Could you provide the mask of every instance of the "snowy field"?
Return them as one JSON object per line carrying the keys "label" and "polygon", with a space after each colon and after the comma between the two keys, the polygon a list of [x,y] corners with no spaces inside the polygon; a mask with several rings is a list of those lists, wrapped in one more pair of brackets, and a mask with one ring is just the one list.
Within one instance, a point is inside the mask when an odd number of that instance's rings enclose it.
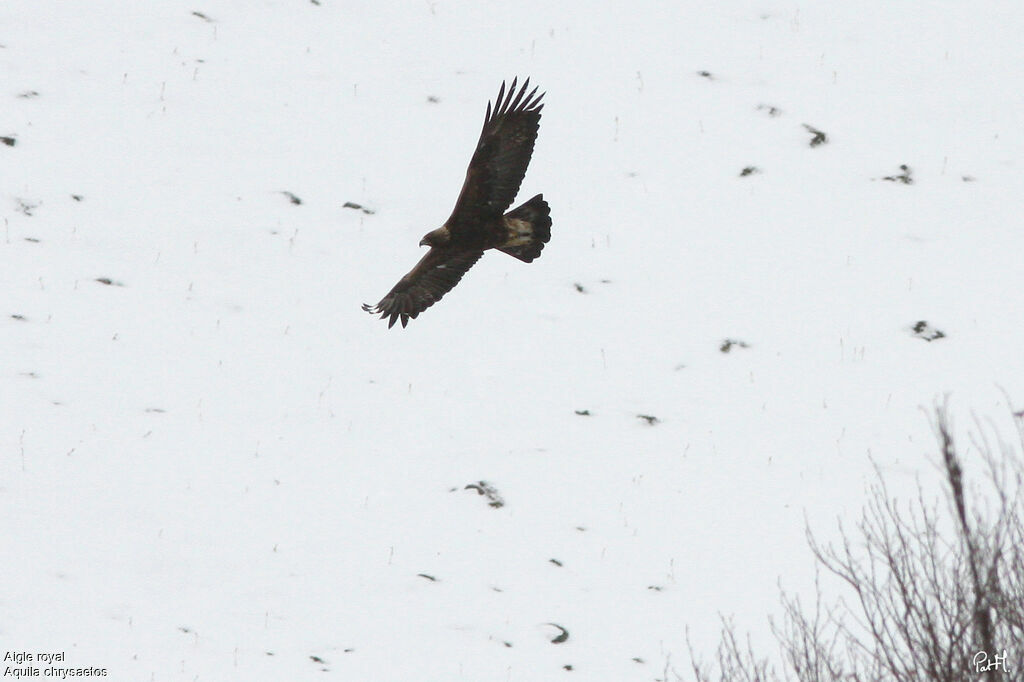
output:
{"label": "snowy field", "polygon": [[[969,428],[972,414],[1004,424],[1024,396],[1024,226],[1021,219],[1024,90],[1019,56],[1024,10],[1000,3],[913,3],[669,2],[606,3],[287,0],[164,2],[8,0],[0,5],[0,524],[0,650],[35,654],[28,667],[104,668],[113,680],[648,681],[687,670],[686,637],[709,654],[725,614],[763,643],[780,588],[807,594],[814,584],[804,520],[824,539],[859,513],[874,458],[899,493],[939,489],[927,412],[948,393],[958,426]],[[364,314],[359,304],[376,302],[421,256],[417,241],[451,212],[489,100],[516,74],[547,90],[539,137],[519,202],[542,191],[552,209],[552,242],[532,265],[490,252],[444,300],[401,330]],[[40,661],[41,652],[64,653],[62,664]]]}

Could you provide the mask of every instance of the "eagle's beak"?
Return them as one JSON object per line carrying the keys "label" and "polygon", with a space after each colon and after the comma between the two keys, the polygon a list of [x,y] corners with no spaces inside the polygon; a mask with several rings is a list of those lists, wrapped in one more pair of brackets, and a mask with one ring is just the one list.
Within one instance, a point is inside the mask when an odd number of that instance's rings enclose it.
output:
{"label": "eagle's beak", "polygon": [[419,242],[419,246],[427,246],[429,245],[425,237]]}

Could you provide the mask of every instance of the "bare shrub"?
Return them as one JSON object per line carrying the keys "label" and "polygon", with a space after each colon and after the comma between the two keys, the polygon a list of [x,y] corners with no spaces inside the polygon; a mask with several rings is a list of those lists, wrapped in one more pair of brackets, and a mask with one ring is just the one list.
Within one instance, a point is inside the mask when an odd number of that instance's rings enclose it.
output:
{"label": "bare shrub", "polygon": [[818,586],[813,610],[807,611],[796,596],[782,594],[783,615],[770,623],[781,652],[780,673],[737,637],[732,622],[724,620],[722,638],[713,663],[707,666],[691,651],[693,677],[699,682],[723,681],[768,682],[795,680],[802,682],[963,682],[982,679],[1000,682],[1024,679],[1024,456],[1024,415],[1017,414],[1017,443],[1011,446],[977,421],[971,444],[980,456],[983,471],[966,476],[946,407],[937,407],[933,421],[947,505],[929,504],[919,486],[917,499],[904,505],[889,494],[882,473],[876,468],[876,482],[854,531],[839,525],[840,542],[824,544],[808,530],[808,542],[819,569],[838,578],[844,590],[828,607]]}

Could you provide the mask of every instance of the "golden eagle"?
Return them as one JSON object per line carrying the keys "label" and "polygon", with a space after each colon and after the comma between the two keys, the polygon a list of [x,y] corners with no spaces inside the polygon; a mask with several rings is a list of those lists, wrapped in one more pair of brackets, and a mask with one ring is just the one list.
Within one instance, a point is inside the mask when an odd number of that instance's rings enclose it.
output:
{"label": "golden eagle", "polygon": [[518,91],[515,78],[507,90],[504,81],[493,107],[489,102],[481,134],[468,168],[464,185],[451,215],[443,226],[426,234],[419,243],[431,248],[376,306],[362,305],[365,311],[389,319],[389,329],[400,319],[404,328],[408,321],[441,299],[481,257],[486,250],[494,248],[528,263],[537,258],[550,237],[549,207],[540,193],[512,211],[505,213],[517,194],[531,157],[538,131],[543,105],[536,87],[527,94],[529,78]]}

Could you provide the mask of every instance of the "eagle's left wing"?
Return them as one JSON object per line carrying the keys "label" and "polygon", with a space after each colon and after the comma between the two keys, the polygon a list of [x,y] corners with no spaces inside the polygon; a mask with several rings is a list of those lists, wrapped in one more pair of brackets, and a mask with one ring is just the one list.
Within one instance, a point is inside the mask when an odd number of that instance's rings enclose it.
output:
{"label": "eagle's left wing", "polygon": [[537,87],[527,93],[529,82],[528,77],[520,89],[516,92],[517,80],[513,80],[507,91],[504,81],[493,107],[489,102],[481,135],[467,171],[465,182],[452,214],[446,223],[455,238],[461,229],[471,229],[483,219],[495,218],[503,213],[516,197],[531,157],[538,131],[542,107],[541,100],[544,93],[537,95]]}
{"label": "eagle's left wing", "polygon": [[401,279],[381,301],[374,306],[363,304],[362,309],[372,314],[381,314],[381,319],[389,318],[389,329],[400,319],[404,328],[410,318],[416,318],[418,314],[438,301],[458,283],[462,277],[482,256],[483,252],[475,250],[457,250],[446,248],[432,247],[413,269]]}

